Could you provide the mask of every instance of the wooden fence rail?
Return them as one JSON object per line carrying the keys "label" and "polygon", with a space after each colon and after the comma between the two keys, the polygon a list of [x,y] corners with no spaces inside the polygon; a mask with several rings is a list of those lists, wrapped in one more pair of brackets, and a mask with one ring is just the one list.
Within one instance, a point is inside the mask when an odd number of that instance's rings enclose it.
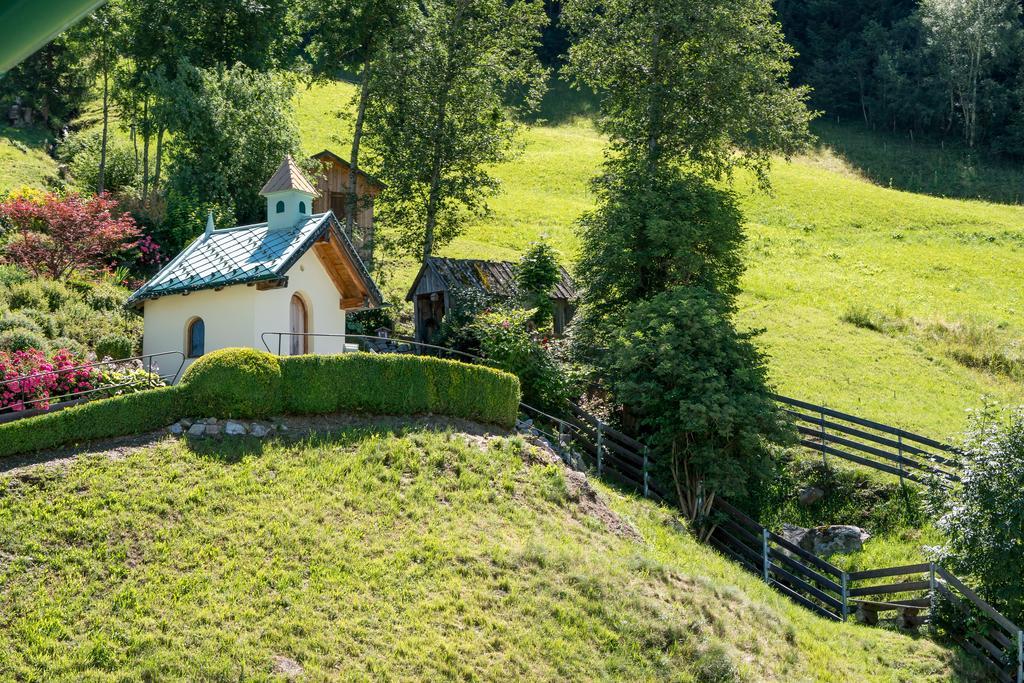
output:
{"label": "wooden fence rail", "polygon": [[960,479],[959,451],[954,447],[908,431],[795,399],[777,395],[775,399],[792,421],[798,433],[801,445],[820,454],[826,463],[829,456],[835,457],[922,484],[934,482],[946,488]]}

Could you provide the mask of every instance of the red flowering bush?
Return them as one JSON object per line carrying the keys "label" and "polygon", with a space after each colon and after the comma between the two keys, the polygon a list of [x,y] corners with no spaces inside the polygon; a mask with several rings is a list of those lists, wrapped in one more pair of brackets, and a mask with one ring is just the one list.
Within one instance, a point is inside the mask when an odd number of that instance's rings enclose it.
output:
{"label": "red flowering bush", "polygon": [[13,196],[0,204],[0,219],[13,233],[5,248],[5,259],[39,276],[45,275],[55,279],[66,279],[77,270],[102,270],[111,256],[136,246],[141,232],[130,214],[114,215],[118,203],[104,195],[84,199],[73,193],[62,198],[50,192],[40,197]]}
{"label": "red flowering bush", "polygon": [[51,399],[93,389],[100,373],[94,368],[75,368],[84,362],[76,358],[66,349],[58,350],[49,360],[41,350],[30,349],[12,353],[0,352],[0,412],[34,409],[48,409]]}

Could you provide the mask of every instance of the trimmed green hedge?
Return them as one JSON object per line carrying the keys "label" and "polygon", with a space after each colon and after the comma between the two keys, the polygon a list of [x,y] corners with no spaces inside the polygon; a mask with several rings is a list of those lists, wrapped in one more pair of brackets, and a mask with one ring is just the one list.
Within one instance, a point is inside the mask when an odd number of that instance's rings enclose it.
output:
{"label": "trimmed green hedge", "polygon": [[431,413],[509,426],[514,424],[520,398],[520,383],[514,375],[489,368],[429,357],[357,353],[332,356],[304,356],[280,358],[250,349],[225,349],[206,355],[190,367],[179,385],[94,401],[55,412],[0,425],[0,457],[47,449],[90,440],[135,434],[162,428],[186,416],[257,418],[280,412],[292,414],[325,414],[339,412],[398,414]]}
{"label": "trimmed green hedge", "polygon": [[183,375],[180,384],[187,389],[194,404],[201,407],[205,415],[228,418],[264,418],[282,411],[282,373],[278,358],[268,353],[246,348],[230,348],[219,350],[203,356],[194,362]]}
{"label": "trimmed green hedge", "polygon": [[158,388],[86,403],[58,411],[0,425],[0,457],[59,447],[67,444],[140,433],[165,427],[185,416],[188,407],[185,392],[178,386]]}
{"label": "trimmed green hedge", "polygon": [[393,414],[433,413],[509,426],[514,424],[519,402],[519,382],[513,375],[494,369],[441,359],[403,355],[354,353],[334,356],[303,356],[280,358],[283,377],[285,412],[299,414],[323,414],[337,412],[363,412]]}

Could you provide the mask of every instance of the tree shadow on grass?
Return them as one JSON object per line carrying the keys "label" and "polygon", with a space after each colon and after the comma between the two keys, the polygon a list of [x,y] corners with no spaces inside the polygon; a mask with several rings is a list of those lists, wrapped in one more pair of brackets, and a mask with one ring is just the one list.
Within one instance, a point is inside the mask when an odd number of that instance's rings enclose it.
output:
{"label": "tree shadow on grass", "polygon": [[927,195],[960,199],[974,199],[1011,204],[1024,204],[1024,171],[1021,167],[983,152],[967,150],[962,144],[915,140],[906,134],[872,131],[858,124],[840,124],[818,120],[811,128],[820,141],[816,156],[825,165],[831,157],[838,157],[855,174],[879,186]]}

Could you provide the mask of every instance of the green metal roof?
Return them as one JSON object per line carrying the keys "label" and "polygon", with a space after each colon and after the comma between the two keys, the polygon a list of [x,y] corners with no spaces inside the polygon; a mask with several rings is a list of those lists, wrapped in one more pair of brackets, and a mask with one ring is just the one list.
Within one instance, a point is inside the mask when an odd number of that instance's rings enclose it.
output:
{"label": "green metal roof", "polygon": [[371,294],[371,305],[379,305],[382,301],[381,295],[351,242],[332,211],[299,219],[292,228],[269,230],[266,223],[231,228],[204,233],[162,269],[149,281],[129,297],[126,306],[137,307],[147,300],[164,296],[281,278],[316,241],[330,230],[344,247]]}

